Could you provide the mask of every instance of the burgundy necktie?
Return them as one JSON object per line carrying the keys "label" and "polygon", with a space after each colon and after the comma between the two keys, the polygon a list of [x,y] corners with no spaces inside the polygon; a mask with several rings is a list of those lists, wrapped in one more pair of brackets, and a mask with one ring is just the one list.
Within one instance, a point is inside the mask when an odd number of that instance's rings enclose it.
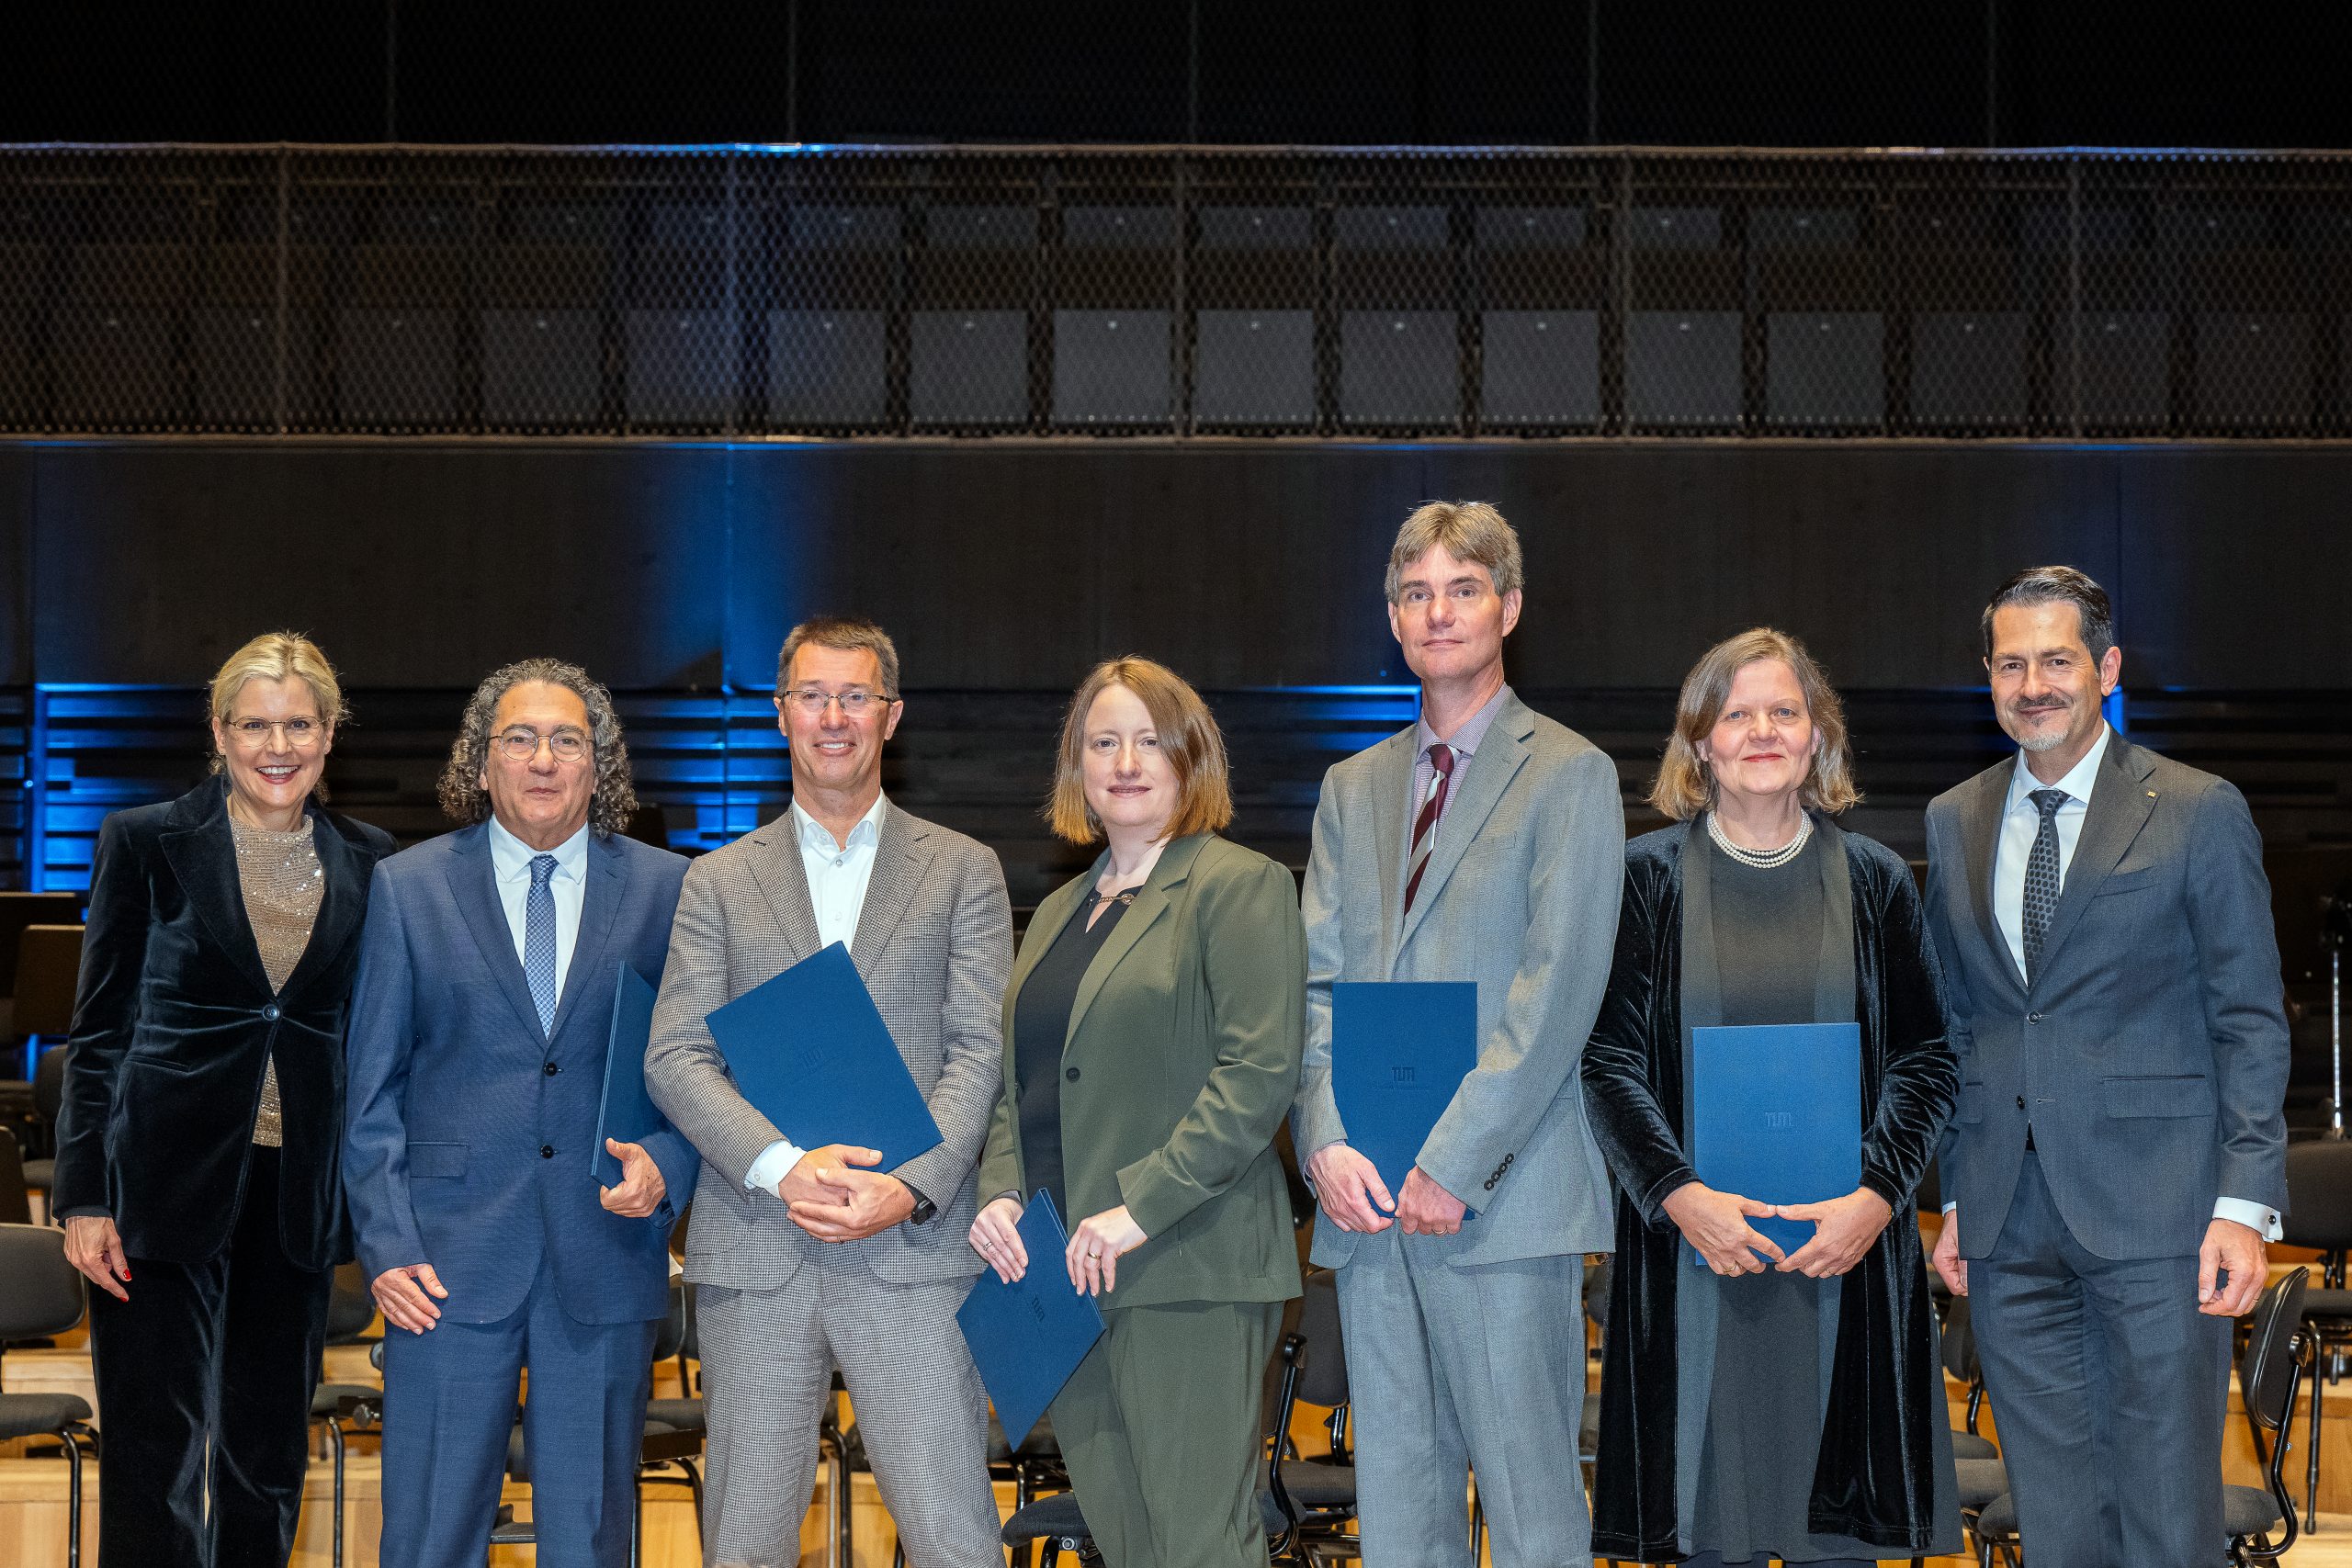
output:
{"label": "burgundy necktie", "polygon": [[1404,911],[1409,914],[1434,842],[1436,825],[1443,808],[1456,756],[1451,747],[1442,742],[1431,745],[1428,752],[1434,771],[1430,790],[1414,823],[1409,853],[1410,870],[1404,896]]}

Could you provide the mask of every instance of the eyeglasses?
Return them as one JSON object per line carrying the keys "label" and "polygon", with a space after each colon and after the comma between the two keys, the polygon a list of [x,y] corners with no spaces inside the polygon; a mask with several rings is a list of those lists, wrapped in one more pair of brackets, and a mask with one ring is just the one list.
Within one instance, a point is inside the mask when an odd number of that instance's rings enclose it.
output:
{"label": "eyeglasses", "polygon": [[897,699],[885,694],[858,690],[837,693],[828,693],[814,689],[793,689],[778,693],[779,701],[790,703],[797,713],[809,719],[820,718],[829,705],[838,703],[845,717],[854,720],[863,716],[869,711],[887,707]]}
{"label": "eyeglasses", "polygon": [[591,749],[587,738],[572,730],[561,730],[544,738],[528,727],[517,727],[494,737],[493,741],[501,754],[510,761],[520,762],[533,761],[543,743],[559,762],[575,762],[587,756]]}
{"label": "eyeglasses", "polygon": [[312,718],[299,716],[281,720],[270,720],[255,717],[231,721],[224,727],[248,747],[260,748],[268,742],[274,731],[281,732],[286,746],[295,750],[306,750],[319,743],[325,733],[324,727]]}

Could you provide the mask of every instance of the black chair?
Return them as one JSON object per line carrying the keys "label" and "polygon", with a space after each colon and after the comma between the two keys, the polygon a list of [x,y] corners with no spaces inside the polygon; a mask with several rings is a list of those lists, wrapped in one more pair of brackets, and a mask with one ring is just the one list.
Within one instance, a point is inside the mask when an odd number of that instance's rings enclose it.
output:
{"label": "black chair", "polygon": [[0,1127],[0,1224],[27,1225],[31,1224],[31,1213],[24,1167],[14,1134]]}
{"label": "black chair", "polygon": [[[2257,1429],[2257,1454],[2265,1434],[2271,1439],[2263,1468],[2267,1487],[2224,1486],[2223,1513],[2230,1561],[2239,1568],[2276,1563],[2298,1539],[2297,1517],[2284,1474],[2291,1416],[2305,1370],[2314,1359],[2313,1336],[2303,1325],[2309,1269],[2298,1267],[2266,1290],[2251,1315],[2251,1333],[2237,1364],[2242,1399]],[[1984,1509],[1977,1525],[1980,1561],[1989,1566],[1996,1551],[2022,1562],[2013,1500],[2006,1495]]]}
{"label": "black chair", "polygon": [[[344,1560],[345,1505],[346,1439],[353,1430],[380,1428],[382,1391],[379,1385],[328,1382],[322,1372],[311,1406],[311,1421],[327,1432],[333,1464],[333,1563],[339,1568]],[[357,1263],[345,1263],[334,1269],[327,1312],[326,1342],[329,1346],[368,1343],[367,1330],[374,1324],[376,1307],[367,1278]],[[381,1341],[377,1339],[370,1353],[371,1363],[381,1369]]]}
{"label": "black chair", "polygon": [[[54,1150],[55,1130],[62,1107],[66,1047],[60,1045],[46,1049],[40,1059],[33,1082],[33,1111],[42,1130],[47,1146]],[[24,1161],[24,1179],[28,1188],[43,1193],[44,1205],[53,1186],[54,1156],[46,1156]]]}
{"label": "black chair", "polygon": [[1941,1365],[1944,1371],[1969,1388],[1964,1428],[1953,1431],[1952,1441],[1956,1460],[1999,1460],[1999,1450],[1992,1439],[1983,1437],[1978,1430],[1984,1397],[1984,1379],[1973,1336],[1969,1301],[1964,1297],[1952,1298],[1944,1310],[1940,1338]]}
{"label": "black chair", "polygon": [[[2314,1377],[2324,1369],[2329,1384],[2342,1380],[2348,1348],[2352,1348],[2352,1289],[2346,1289],[2346,1252],[2352,1249],[2352,1141],[2323,1139],[2290,1144],[2285,1156],[2290,1206],[2283,1219],[2283,1244],[2322,1252],[2322,1287],[2307,1291],[2302,1298],[2304,1320],[2313,1331]],[[2303,1529],[2318,1532],[2317,1491],[2320,1474],[2323,1401],[2315,1380],[2309,1427]]]}
{"label": "black chair", "polygon": [[[1348,1371],[1334,1273],[1317,1269],[1306,1276],[1298,1329],[1284,1337],[1278,1355],[1282,1371],[1268,1472],[1268,1490],[1283,1517],[1283,1546],[1294,1562],[1358,1557],[1356,1539],[1343,1532],[1357,1514],[1356,1477],[1347,1438],[1351,1407]],[[1288,1455],[1288,1433],[1299,1401],[1328,1410],[1329,1454],[1311,1461]]]}
{"label": "black chair", "polygon": [[[81,1321],[85,1308],[82,1276],[65,1260],[62,1234],[51,1227],[0,1224],[0,1342],[63,1335]],[[67,1565],[77,1568],[80,1561],[83,1444],[96,1445],[89,1404],[73,1394],[0,1393],[0,1439],[52,1435],[62,1441],[68,1464]],[[6,1147],[13,1157],[13,1139]]]}
{"label": "black chair", "polygon": [[11,1027],[19,1034],[53,1036],[62,1040],[70,1031],[85,929],[77,924],[41,923],[26,925],[17,934]]}

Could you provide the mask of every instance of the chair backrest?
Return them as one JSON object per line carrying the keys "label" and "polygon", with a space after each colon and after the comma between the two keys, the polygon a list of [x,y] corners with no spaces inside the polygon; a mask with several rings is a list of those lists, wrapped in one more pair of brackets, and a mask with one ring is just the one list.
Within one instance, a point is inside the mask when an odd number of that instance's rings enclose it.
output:
{"label": "chair backrest", "polygon": [[2278,1431],[2292,1414],[2288,1406],[2295,1384],[2294,1339],[2301,1328],[2303,1304],[2310,1269],[2299,1266],[2267,1289],[2254,1310],[2248,1344],[2239,1364],[2242,1398],[2248,1415],[2266,1431]]}
{"label": "chair backrest", "polygon": [[81,925],[39,924],[26,926],[18,935],[13,1027],[18,1033],[62,1036],[71,1031],[84,931]]}
{"label": "chair backrest", "polygon": [[330,1344],[350,1343],[358,1339],[372,1325],[377,1308],[362,1267],[356,1262],[338,1265],[333,1272],[326,1323],[326,1341]]}
{"label": "chair backrest", "polygon": [[1600,1261],[1589,1265],[1585,1272],[1583,1293],[1584,1313],[1591,1325],[1605,1335],[1607,1325],[1612,1278],[1612,1261],[1604,1257]]}
{"label": "chair backrest", "polygon": [[[31,1224],[31,1210],[20,1150],[13,1133],[0,1127],[0,1224],[23,1225]],[[0,1339],[8,1337],[0,1333]]]}
{"label": "chair backrest", "polygon": [[669,1280],[667,1312],[658,1326],[650,1360],[659,1362],[678,1355],[686,1337],[688,1311],[684,1281],[682,1277],[673,1275]]}
{"label": "chair backrest", "polygon": [[2284,1242],[2331,1253],[2352,1247],[2352,1140],[2323,1139],[2289,1145],[2285,1154],[2285,1172],[2289,1193],[2289,1209],[2283,1219]]}
{"label": "chair backrest", "polygon": [[1349,1382],[1334,1272],[1314,1269],[1306,1276],[1298,1332],[1306,1345],[1297,1396],[1305,1402],[1328,1408],[1349,1403]]}
{"label": "chair backrest", "polygon": [[44,1049],[37,1066],[33,1085],[33,1100],[36,1116],[45,1124],[53,1128],[60,1115],[63,1088],[66,1047],[60,1045]]}
{"label": "chair backrest", "polygon": [[19,933],[29,924],[70,924],[80,918],[81,896],[70,893],[0,892],[0,996],[13,996]]}
{"label": "chair backrest", "polygon": [[82,1276],[65,1258],[62,1229],[13,1223],[0,1225],[0,1341],[51,1337],[69,1331],[81,1322],[85,1307]]}
{"label": "chair backrest", "polygon": [[1980,1375],[1980,1364],[1973,1330],[1969,1302],[1966,1297],[1953,1297],[1945,1312],[1940,1338],[1940,1360],[1944,1371],[1957,1380],[1973,1386]]}

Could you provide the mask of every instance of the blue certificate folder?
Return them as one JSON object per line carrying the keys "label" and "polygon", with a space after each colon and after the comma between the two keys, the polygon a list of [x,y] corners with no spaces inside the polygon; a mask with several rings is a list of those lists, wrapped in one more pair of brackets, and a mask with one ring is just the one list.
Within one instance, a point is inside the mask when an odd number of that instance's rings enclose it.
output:
{"label": "blue certificate folder", "polygon": [[[1771,1203],[1815,1202],[1845,1196],[1860,1186],[1861,1171],[1860,1039],[1858,1023],[1838,1023],[1692,1028],[1691,1164],[1708,1187]],[[1812,1238],[1815,1227],[1807,1223],[1764,1216],[1748,1223],[1790,1253]]]}
{"label": "blue certificate folder", "polygon": [[1105,1328],[1095,1298],[1078,1293],[1069,1281],[1065,1257],[1069,1239],[1048,1192],[1039,1190],[1026,1207],[1017,1227],[1027,1255],[1027,1268],[1021,1280],[1006,1285],[990,1269],[983,1270],[956,1314],[968,1348],[1010,1445],[1018,1449]]}
{"label": "blue certificate folder", "polygon": [[1475,982],[1336,982],[1332,987],[1332,1090],[1349,1145],[1372,1161],[1393,1198],[1399,1194],[1421,1148],[1477,1059],[1477,987]]}
{"label": "blue certificate folder", "polygon": [[639,1143],[665,1123],[644,1087],[644,1067],[657,989],[627,963],[619,970],[610,1028],[597,1134],[593,1149],[592,1170],[600,1186],[617,1186],[623,1178],[622,1162],[605,1150],[606,1137],[624,1143]]}
{"label": "blue certificate folder", "polygon": [[708,1014],[706,1021],[741,1093],[793,1143],[806,1149],[837,1143],[877,1149],[883,1156],[876,1169],[888,1171],[940,1145],[943,1136],[844,945],[836,942]]}

